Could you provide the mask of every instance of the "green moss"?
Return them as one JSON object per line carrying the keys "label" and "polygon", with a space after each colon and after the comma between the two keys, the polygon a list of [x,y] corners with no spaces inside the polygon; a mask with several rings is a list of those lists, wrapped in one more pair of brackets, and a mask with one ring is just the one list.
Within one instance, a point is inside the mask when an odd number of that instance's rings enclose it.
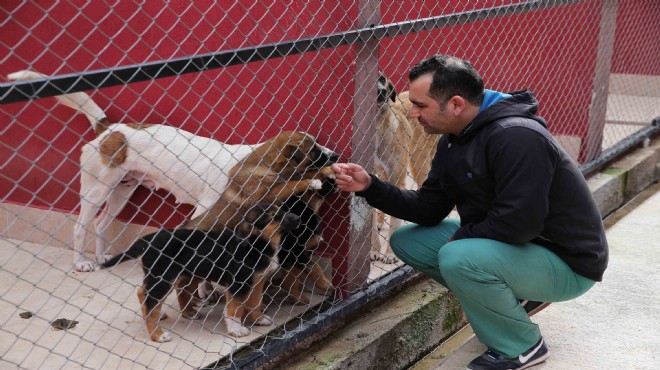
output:
{"label": "green moss", "polygon": [[623,169],[612,167],[602,171],[603,174],[608,175],[612,175],[616,176],[621,175],[626,173],[627,171]]}
{"label": "green moss", "polygon": [[446,332],[451,332],[455,331],[463,320],[463,312],[461,307],[457,299],[453,293],[448,293],[447,308],[445,316],[442,323],[443,330]]}

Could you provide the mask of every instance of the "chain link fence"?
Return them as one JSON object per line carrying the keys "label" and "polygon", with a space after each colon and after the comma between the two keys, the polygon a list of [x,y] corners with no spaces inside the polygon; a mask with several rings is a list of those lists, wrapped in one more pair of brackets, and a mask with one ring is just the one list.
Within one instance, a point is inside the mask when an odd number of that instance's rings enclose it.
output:
{"label": "chain link fence", "polygon": [[[164,317],[151,317],[152,323],[172,332],[168,342],[153,341],[154,326],[145,326],[136,292],[143,282],[141,263],[134,261],[95,271],[95,244],[103,254],[115,255],[128,249],[136,239],[164,228],[175,229],[220,200],[234,165],[257,151],[255,146],[292,130],[308,132],[322,148],[340,154],[339,161],[354,161],[404,187],[415,188],[424,178],[435,141],[406,119],[406,76],[410,66],[435,53],[451,54],[472,61],[489,88],[500,91],[533,90],[553,135],[588,174],[657,132],[660,121],[660,5],[656,0],[457,1],[309,1],[301,2],[129,1],[115,2],[10,0],[1,2],[0,67],[1,130],[0,142],[0,368],[125,368],[256,367],[310,338],[371,299],[414,275],[387,251],[387,237],[401,223],[375,213],[360,199],[341,192],[298,200],[307,207],[299,231],[321,234],[311,248],[306,242],[292,268],[276,270],[251,308],[268,316],[245,321],[245,333],[226,320],[234,298],[229,287],[192,283],[179,289],[194,295],[199,317],[192,321],[173,293],[163,303]],[[120,144],[94,131],[109,122],[131,131]],[[114,168],[127,168],[117,155],[125,147],[138,161],[117,180],[106,180]],[[255,171],[240,190],[250,195],[264,178]],[[395,90],[396,101],[377,98]],[[86,256],[71,253],[77,243]],[[44,73],[11,75],[22,70]],[[177,173],[176,164],[191,166]],[[139,139],[145,131],[151,139]]]}

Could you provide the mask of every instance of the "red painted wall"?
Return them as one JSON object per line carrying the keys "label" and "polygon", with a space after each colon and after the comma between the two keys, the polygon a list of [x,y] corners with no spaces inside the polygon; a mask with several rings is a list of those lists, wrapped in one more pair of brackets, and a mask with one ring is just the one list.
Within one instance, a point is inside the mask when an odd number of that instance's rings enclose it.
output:
{"label": "red painted wall", "polygon": [[[380,64],[385,73],[393,77],[400,91],[407,89],[407,74],[411,65],[433,54],[452,54],[471,61],[482,76],[487,88],[506,92],[524,89],[531,89],[541,104],[539,114],[547,119],[552,134],[563,134],[585,137],[586,133],[593,81],[600,16],[600,2],[584,1],[584,2],[466,24],[384,40],[382,44]],[[383,7],[383,23],[401,21],[409,8],[409,4],[403,5],[395,1],[388,1],[391,5]],[[421,0],[412,4],[410,8],[419,9],[420,17],[429,17]],[[466,2],[452,1],[453,6],[460,10],[471,5]],[[492,1],[490,6],[517,3],[512,1]]]}
{"label": "red painted wall", "polygon": [[[100,69],[231,49],[353,29],[356,10],[351,1],[331,2],[317,1],[287,4],[280,1],[264,1],[257,4],[207,1],[183,2],[147,1],[142,6],[120,1],[112,9],[100,3],[77,0],[68,2],[35,1],[28,4],[12,1],[2,3],[3,29],[0,35],[0,52],[7,58],[0,68],[1,76],[25,68],[52,75]],[[342,128],[351,126],[351,97],[354,54],[350,46],[261,62],[88,92],[114,122],[139,122],[164,123],[230,143],[257,143],[282,130],[300,129],[317,136],[321,142],[342,152],[350,140]],[[46,98],[36,101],[3,106],[4,129],[0,134],[0,156],[3,160],[0,190],[4,201],[38,207],[77,212],[79,187],[78,180],[80,147],[94,137],[86,119],[65,107],[55,105],[55,98]],[[144,202],[151,192],[140,190],[134,199],[143,214],[137,219],[132,218],[138,209],[130,206],[120,217],[144,223],[152,217],[168,226],[179,224],[192,207],[172,207],[173,202]],[[168,195],[160,192],[157,197]]]}
{"label": "red painted wall", "polygon": [[656,0],[620,0],[618,4],[616,37],[612,67],[612,73],[636,74],[660,76],[660,2]]}

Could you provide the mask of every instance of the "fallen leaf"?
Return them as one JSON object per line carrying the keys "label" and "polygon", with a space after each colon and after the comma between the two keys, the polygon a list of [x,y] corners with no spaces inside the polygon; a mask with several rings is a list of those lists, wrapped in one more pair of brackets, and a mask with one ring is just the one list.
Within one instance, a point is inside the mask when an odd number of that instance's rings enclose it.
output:
{"label": "fallen leaf", "polygon": [[33,315],[33,313],[29,311],[25,311],[27,312],[23,312],[19,313],[19,316],[23,319],[27,319],[32,317]]}
{"label": "fallen leaf", "polygon": [[56,330],[64,330],[73,328],[80,322],[73,320],[69,320],[64,318],[60,318],[51,322],[51,326]]}

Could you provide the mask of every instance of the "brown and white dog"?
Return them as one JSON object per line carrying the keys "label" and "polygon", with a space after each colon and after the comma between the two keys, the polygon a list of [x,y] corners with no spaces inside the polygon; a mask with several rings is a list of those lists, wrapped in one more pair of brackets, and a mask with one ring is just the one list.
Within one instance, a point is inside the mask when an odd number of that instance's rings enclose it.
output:
{"label": "brown and white dog", "polygon": [[259,202],[265,202],[281,204],[290,197],[311,190],[322,190],[324,178],[332,180],[336,177],[329,165],[337,162],[339,155],[317,143],[315,138],[306,133],[297,131],[286,131],[258,146],[230,169],[228,176],[230,180],[221,196],[204,214],[193,218],[181,227],[190,229],[213,230],[220,228],[232,228],[239,223],[247,209]]}
{"label": "brown and white dog", "polygon": [[[106,253],[106,231],[112,220],[117,217],[139,185],[157,189],[162,188],[173,194],[177,202],[194,205],[195,209],[192,218],[197,218],[206,213],[217,203],[229,183],[229,172],[240,162],[258,149],[259,152],[284,150],[289,138],[297,139],[305,144],[304,150],[336,154],[317,143],[313,137],[304,133],[283,133],[269,141],[252,145],[231,145],[209,138],[198,136],[184,130],[165,125],[110,123],[103,111],[86,93],[79,92],[55,97],[59,102],[86,115],[97,135],[95,139],[83,146],[81,158],[81,205],[79,218],[74,228],[74,245],[73,262],[77,271],[93,271],[94,263],[85,256],[85,239],[94,221],[96,233],[96,262],[102,263],[110,257]],[[18,71],[7,76],[13,80],[26,80],[47,77],[42,74],[32,71]],[[104,203],[105,207],[95,221],[97,213]],[[297,168],[291,176],[297,175],[303,168]],[[309,183],[298,187],[307,188]]]}
{"label": "brown and white dog", "polygon": [[[390,182],[400,188],[412,188],[406,178],[410,176],[417,187],[424,182],[429,171],[432,159],[435,154],[437,143],[439,136],[425,133],[417,120],[408,117],[412,104],[409,99],[407,91],[397,95],[395,87],[389,78],[381,74],[378,80],[378,96],[377,101],[379,105],[376,121],[377,128],[376,145],[375,174],[382,179]],[[387,217],[381,212],[376,210],[373,214],[373,222],[375,226],[371,238],[371,260],[380,260],[387,264],[396,263],[398,260],[392,251],[388,241],[392,232],[402,225],[402,221],[393,217]],[[381,240],[381,232],[386,233],[382,236],[387,240]]]}

